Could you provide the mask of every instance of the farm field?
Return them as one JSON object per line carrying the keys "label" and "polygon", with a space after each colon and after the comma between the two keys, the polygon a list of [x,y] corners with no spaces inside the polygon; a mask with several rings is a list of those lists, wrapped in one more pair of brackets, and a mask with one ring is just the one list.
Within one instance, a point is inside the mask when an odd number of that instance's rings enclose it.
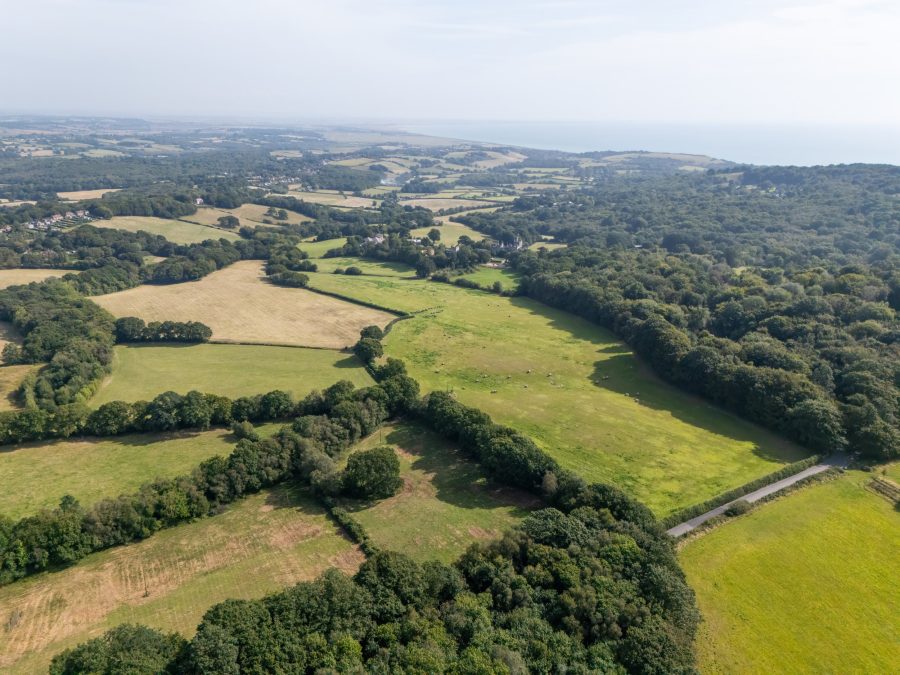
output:
{"label": "farm field", "polygon": [[373,208],[373,201],[376,207],[381,203],[377,198],[361,197],[357,197],[350,194],[341,194],[337,191],[309,191],[289,190],[288,195],[307,202],[329,206],[342,207],[365,208]]}
{"label": "farm field", "polygon": [[403,263],[388,261],[380,261],[350,257],[339,257],[335,258],[321,258],[314,260],[320,273],[333,273],[338,269],[345,269],[352,266],[359,268],[364,274],[378,276],[401,277],[415,277],[415,269]]}
{"label": "farm field", "polygon": [[160,218],[137,216],[116,216],[109,220],[97,221],[93,224],[99,227],[119,229],[131,232],[145,231],[151,234],[164,236],[169,241],[179,244],[187,244],[198,243],[206,240],[223,238],[234,241],[240,237],[235,233],[181,220],[168,220]]}
{"label": "farm field", "polygon": [[518,284],[519,278],[519,274],[512,270],[503,268],[494,268],[481,266],[477,271],[461,275],[462,278],[475,282],[482,286],[492,286],[495,282],[500,282],[504,290],[510,290],[515,288]]}
{"label": "farm field", "polygon": [[57,195],[61,200],[72,201],[76,201],[92,199],[99,199],[105,194],[119,191],[119,188],[104,188],[106,189],[82,190],[76,191],[58,192]]}
{"label": "farm field", "polygon": [[453,390],[460,400],[529,435],[565,466],[589,480],[612,482],[644,502],[660,516],[704,500],[778,469],[784,463],[805,457],[807,452],[764,430],[667,385],[651,374],[614,335],[570,314],[524,298],[508,298],[427,281],[311,274],[311,286],[404,311],[429,310],[394,325],[384,344],[386,355],[402,358],[425,390]]}
{"label": "farm field", "polygon": [[[29,443],[0,448],[0,479],[5,487],[0,494],[0,514],[15,519],[36,513],[39,509],[56,507],[64,495],[71,494],[86,508],[101,499],[134,491],[144,483],[159,478],[169,478],[187,473],[210,456],[230,454],[237,440],[225,429],[201,432],[183,432],[136,434],[100,439],[91,438]],[[262,436],[276,432],[280,424],[268,424],[257,427]]]}
{"label": "farm field", "polygon": [[304,241],[297,245],[301,250],[306,252],[312,258],[320,258],[329,250],[341,247],[348,242],[346,238],[336,238],[322,241]]}
{"label": "farm field", "polygon": [[528,250],[538,250],[544,248],[551,251],[567,247],[567,244],[554,242],[550,241],[537,241],[528,246]]}
{"label": "farm field", "polygon": [[[461,236],[467,236],[474,241],[482,241],[486,236],[472,229],[465,225],[447,220],[448,217],[441,217],[442,222],[435,227],[441,231],[441,243],[450,246],[456,245]],[[411,231],[412,237],[421,237],[426,236],[433,227],[423,227]]]}
{"label": "farm field", "polygon": [[0,671],[12,674],[44,673],[53,655],[121,623],[141,623],[167,632],[178,631],[190,637],[208,607],[230,598],[243,599],[257,598],[295,583],[312,579],[332,566],[352,574],[363,560],[361,552],[341,535],[313,499],[295,488],[282,487],[262,492],[235,503],[222,514],[158,532],[145,541],[92,555],[72,567],[55,573],[43,574],[0,588],[0,621],[5,628],[4,640],[0,642]]}
{"label": "farm field", "polygon": [[[6,411],[21,408],[18,404],[17,395],[19,387],[22,382],[28,373],[40,366],[30,364],[25,365],[12,365],[0,366],[0,411]],[[10,342],[0,339],[0,349]]]}
{"label": "farm field", "polygon": [[366,449],[385,444],[392,446],[398,454],[404,485],[396,496],[363,508],[351,499],[342,503],[364,527],[376,545],[382,548],[404,552],[419,561],[434,560],[450,563],[461,555],[474,541],[496,538],[540,504],[536,498],[520,491],[491,484],[479,468],[446,440],[417,425],[400,423],[386,426],[356,446],[353,450]]}
{"label": "farm field", "polygon": [[299,399],[314,389],[324,388],[342,379],[350,380],[360,387],[372,384],[371,378],[354,355],[333,350],[255,345],[202,344],[198,345],[120,345],[115,347],[113,371],[90,402],[95,407],[113,400],[148,400],[160,393],[171,390],[182,394],[195,390],[233,397],[264,393],[276,389],[286,390]]}
{"label": "farm field", "polygon": [[19,285],[42,281],[51,278],[57,278],[73,272],[73,270],[57,269],[33,269],[18,268],[14,269],[4,269],[0,270],[0,290],[15,285]]}
{"label": "farm field", "polygon": [[491,202],[457,198],[423,198],[402,199],[401,204],[405,206],[420,206],[435,211],[443,209],[449,209],[465,207],[474,208],[482,206],[492,206]]}
{"label": "farm field", "polygon": [[679,556],[704,617],[697,643],[700,671],[707,673],[785,673],[834,672],[881,673],[894,672],[900,660],[900,613],[900,573],[896,564],[900,550],[900,516],[888,501],[862,487],[870,475],[852,471],[838,479],[804,489],[762,507],[685,544]]}
{"label": "farm field", "polygon": [[117,317],[136,316],[148,321],[200,321],[212,328],[214,341],[250,344],[271,344],[334,348],[343,348],[356,342],[362,327],[375,324],[383,327],[396,317],[390,314],[301,289],[276,286],[265,281],[262,262],[257,261],[239,261],[198,281],[169,285],[145,285],[111,294],[91,298]]}
{"label": "farm field", "polygon": [[[211,207],[200,207],[195,214],[184,216],[181,220],[209,226],[216,226],[220,217],[232,215],[240,219],[242,227],[255,227],[262,224],[276,226],[280,224],[298,224],[312,219],[291,211],[287,211],[288,219],[282,221],[265,215],[269,207],[253,204],[243,204],[242,206],[232,209],[223,209]],[[265,219],[272,222],[264,223]]]}

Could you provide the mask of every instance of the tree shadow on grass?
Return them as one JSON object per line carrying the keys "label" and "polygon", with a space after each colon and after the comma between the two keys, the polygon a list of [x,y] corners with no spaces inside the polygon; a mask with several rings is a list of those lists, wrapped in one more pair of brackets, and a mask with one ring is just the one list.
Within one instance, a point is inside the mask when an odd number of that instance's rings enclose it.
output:
{"label": "tree shadow on grass", "polygon": [[621,341],[610,331],[565,311],[553,308],[528,298],[513,298],[511,303],[534,315],[548,320],[553,328],[573,337],[599,346],[597,354],[605,357],[596,362],[589,378],[596,387],[634,398],[640,405],[669,413],[675,418],[687,424],[738,442],[751,443],[753,454],[768,461],[783,462],[795,461],[810,455],[809,451],[704,399],[664,382]]}
{"label": "tree shadow on grass", "polygon": [[[433,495],[425,495],[423,499],[433,498],[460,508],[488,510],[510,506],[514,507],[513,516],[524,517],[528,512],[542,506],[539,499],[523,491],[499,485],[487,478],[481,469],[448,441],[417,425],[404,423],[391,430],[384,438],[384,443],[398,448],[411,457],[410,468],[427,475],[421,478],[415,477],[416,484],[406,484],[399,494],[410,487],[414,492],[422,481],[428,482],[434,491]],[[348,500],[343,505],[350,511],[357,512],[371,507],[379,503]]]}
{"label": "tree shadow on grass", "polygon": [[679,389],[665,382],[650,370],[649,366],[642,362],[626,348],[626,352],[612,352],[611,356],[595,363],[590,379],[597,387],[629,397],[638,405],[669,413],[675,418],[687,424],[734,441],[753,444],[752,452],[757,456],[768,461],[781,462],[795,461],[812,453],[783,438],[693,394]]}

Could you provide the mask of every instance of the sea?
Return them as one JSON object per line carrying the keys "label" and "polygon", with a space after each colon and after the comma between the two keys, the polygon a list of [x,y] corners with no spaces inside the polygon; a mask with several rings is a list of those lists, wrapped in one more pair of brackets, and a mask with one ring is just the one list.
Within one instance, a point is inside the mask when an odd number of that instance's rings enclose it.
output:
{"label": "sea", "polygon": [[448,138],[572,152],[605,151],[646,151],[699,154],[746,164],[807,166],[857,163],[900,164],[900,127],[869,126],[661,124],[636,123],[459,121],[455,122],[413,122],[397,125],[405,131]]}

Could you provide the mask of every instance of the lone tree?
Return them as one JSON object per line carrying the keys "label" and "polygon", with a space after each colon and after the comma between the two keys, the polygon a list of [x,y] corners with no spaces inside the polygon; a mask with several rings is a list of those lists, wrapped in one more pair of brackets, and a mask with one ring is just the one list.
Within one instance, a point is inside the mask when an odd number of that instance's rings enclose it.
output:
{"label": "lone tree", "polygon": [[347,494],[361,499],[382,499],[395,495],[402,484],[399,461],[393,449],[388,446],[380,446],[370,450],[357,452],[350,455],[344,474],[344,489]]}
{"label": "lone tree", "polygon": [[359,340],[354,347],[354,352],[365,364],[370,364],[383,355],[383,348],[381,344],[378,340],[372,338],[364,337]]}
{"label": "lone tree", "polygon": [[240,227],[240,219],[232,215],[228,215],[217,218],[217,222],[220,227],[230,229],[234,229]]}
{"label": "lone tree", "polygon": [[435,228],[431,228],[427,235],[432,242],[436,242],[440,241],[441,237],[441,233],[439,229]]}

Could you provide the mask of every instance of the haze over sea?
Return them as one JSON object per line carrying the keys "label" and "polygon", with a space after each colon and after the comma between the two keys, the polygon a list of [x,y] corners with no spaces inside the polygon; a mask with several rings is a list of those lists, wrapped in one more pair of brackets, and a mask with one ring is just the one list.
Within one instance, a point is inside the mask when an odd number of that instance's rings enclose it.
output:
{"label": "haze over sea", "polygon": [[741,163],[779,165],[821,165],[865,162],[900,165],[900,126],[892,127],[861,126],[668,124],[589,122],[460,122],[421,122],[398,125],[406,131],[436,136],[572,152],[641,150],[701,154]]}

